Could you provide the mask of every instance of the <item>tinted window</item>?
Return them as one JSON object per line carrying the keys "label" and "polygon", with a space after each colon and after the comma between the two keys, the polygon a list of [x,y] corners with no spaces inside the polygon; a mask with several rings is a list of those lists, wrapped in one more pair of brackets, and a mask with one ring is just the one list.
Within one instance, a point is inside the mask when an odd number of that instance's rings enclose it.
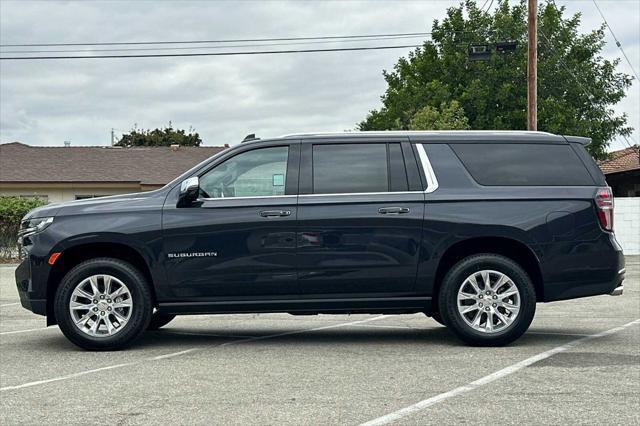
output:
{"label": "tinted window", "polygon": [[478,144],[452,144],[451,146],[475,180],[482,185],[511,185],[534,186],[576,185],[581,186],[594,184],[586,168],[569,145],[533,144]]}
{"label": "tinted window", "polygon": [[390,189],[392,191],[408,191],[408,185],[406,169],[401,147],[399,143],[388,143],[389,163],[389,169],[390,177],[389,175]]}
{"label": "tinted window", "polygon": [[288,147],[273,147],[252,150],[237,155],[216,166],[200,178],[200,189],[202,197],[213,198],[218,198],[252,196],[273,196],[284,195],[285,191],[286,173],[288,154]]}
{"label": "tinted window", "polygon": [[313,145],[313,189],[315,194],[346,193],[387,192],[389,187],[388,180],[387,151],[386,144],[344,144],[340,145]]}

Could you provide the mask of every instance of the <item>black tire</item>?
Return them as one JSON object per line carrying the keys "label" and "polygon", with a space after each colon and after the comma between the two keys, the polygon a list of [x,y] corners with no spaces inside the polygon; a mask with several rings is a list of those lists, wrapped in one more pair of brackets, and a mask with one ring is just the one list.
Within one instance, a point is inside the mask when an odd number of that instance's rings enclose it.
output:
{"label": "black tire", "polygon": [[[131,344],[146,330],[151,318],[153,306],[150,288],[143,274],[130,264],[119,259],[107,258],[96,258],[81,263],[70,270],[62,280],[55,296],[54,309],[58,325],[65,336],[74,344],[85,349],[95,351],[105,351],[121,349]],[[74,323],[68,307],[75,287],[84,279],[98,274],[108,274],[122,281],[128,288],[131,294],[132,301],[131,316],[121,330],[111,336],[98,337],[90,336],[79,329]]]}
{"label": "black tire", "polygon": [[[470,256],[462,260],[452,267],[446,275],[442,283],[439,296],[439,312],[444,322],[453,333],[465,343],[476,346],[504,346],[514,341],[523,335],[529,327],[534,317],[536,306],[536,296],[534,287],[530,278],[521,266],[509,258],[494,254],[485,253]],[[514,321],[503,330],[492,333],[488,333],[476,330],[465,322],[458,310],[457,303],[458,290],[466,278],[472,274],[482,270],[494,270],[505,274],[512,280],[520,293],[520,311]]]}
{"label": "black tire", "polygon": [[177,316],[171,314],[167,315],[163,315],[158,313],[157,311],[152,314],[151,320],[146,330],[156,330],[166,325],[173,320]]}

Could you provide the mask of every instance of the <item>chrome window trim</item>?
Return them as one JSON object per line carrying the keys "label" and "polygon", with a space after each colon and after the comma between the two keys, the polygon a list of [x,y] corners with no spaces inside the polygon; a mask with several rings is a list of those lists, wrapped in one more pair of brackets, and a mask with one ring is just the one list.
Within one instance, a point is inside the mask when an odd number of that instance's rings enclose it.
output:
{"label": "chrome window trim", "polygon": [[197,201],[218,201],[225,200],[225,201],[241,199],[260,199],[283,198],[287,198],[298,197],[298,195],[272,195],[270,196],[251,196],[229,197],[207,198],[198,198]]}
{"label": "chrome window trim", "polygon": [[381,195],[391,195],[414,194],[422,193],[425,191],[396,191],[394,192],[379,192],[357,193],[334,193],[312,194],[286,195],[262,196],[252,196],[232,197],[210,198],[198,198],[197,201],[214,201],[244,199],[260,199],[283,198],[306,197],[316,197],[339,196],[358,196]]}
{"label": "chrome window trim", "polygon": [[439,186],[435,173],[432,167],[425,150],[423,144],[416,144],[416,146],[422,167],[426,177],[427,183],[427,188],[423,191],[426,193],[431,193],[437,190]]}
{"label": "chrome window trim", "polygon": [[299,197],[311,197],[332,196],[357,196],[378,195],[382,195],[405,194],[410,194],[423,193],[423,191],[396,191],[392,192],[377,192],[355,193],[332,193],[310,194],[300,194]]}
{"label": "chrome window trim", "polygon": [[200,198],[196,201],[213,201],[239,199],[259,199],[280,198],[303,197],[352,196],[383,195],[404,194],[427,193],[432,193],[438,189],[439,185],[434,171],[424,148],[423,144],[416,144],[418,154],[427,182],[427,188],[423,191],[406,191],[384,192],[349,193],[333,193],[311,194],[285,195],[261,196],[226,197],[218,198]]}

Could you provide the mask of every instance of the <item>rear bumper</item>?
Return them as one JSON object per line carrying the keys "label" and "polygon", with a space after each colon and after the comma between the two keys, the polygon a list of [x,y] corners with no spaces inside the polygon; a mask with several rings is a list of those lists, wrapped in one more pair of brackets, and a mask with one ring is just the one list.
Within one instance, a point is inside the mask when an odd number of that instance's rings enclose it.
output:
{"label": "rear bumper", "polygon": [[[566,281],[551,283],[545,283],[545,302],[555,301],[600,295],[611,295],[615,296],[622,295],[623,291],[623,282],[625,278],[625,260],[622,250],[602,254],[601,261],[608,264],[607,268],[599,268],[597,272],[592,270],[592,274],[596,279],[588,280],[583,278],[576,280],[567,279]],[[591,265],[585,265],[584,269],[589,270]]]}
{"label": "rear bumper", "polygon": [[610,295],[615,296],[619,296],[623,294],[623,287],[624,287],[621,283],[621,285],[615,288],[610,294]]}
{"label": "rear bumper", "polygon": [[609,294],[612,296],[619,296],[623,294],[624,284],[623,286],[624,275],[626,271],[626,268],[623,268],[617,272],[620,277],[620,282],[618,286],[614,288],[614,290]]}

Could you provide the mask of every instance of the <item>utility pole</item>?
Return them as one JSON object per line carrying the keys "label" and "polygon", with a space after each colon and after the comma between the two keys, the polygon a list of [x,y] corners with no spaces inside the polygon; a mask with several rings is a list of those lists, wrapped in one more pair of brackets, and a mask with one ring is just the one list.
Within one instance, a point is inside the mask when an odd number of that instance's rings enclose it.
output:
{"label": "utility pole", "polygon": [[112,128],[111,131],[111,146],[114,146],[115,144],[115,135],[114,130],[116,129]]}
{"label": "utility pole", "polygon": [[527,129],[530,131],[537,131],[537,0],[528,0],[528,62],[527,85]]}

